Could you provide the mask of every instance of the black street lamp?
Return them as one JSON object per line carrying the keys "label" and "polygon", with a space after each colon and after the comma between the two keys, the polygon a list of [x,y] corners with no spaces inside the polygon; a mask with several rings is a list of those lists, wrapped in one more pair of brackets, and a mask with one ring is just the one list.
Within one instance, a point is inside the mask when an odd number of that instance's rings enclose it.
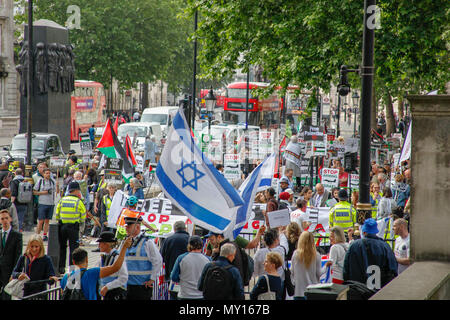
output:
{"label": "black street lamp", "polygon": [[360,98],[357,91],[354,91],[353,96],[352,94],[352,98],[354,113],[354,132],[353,137],[356,137],[356,114],[359,107],[359,98]]}
{"label": "black street lamp", "polygon": [[210,135],[211,122],[212,114],[213,114],[216,103],[216,98],[214,95],[212,87],[211,88],[208,93],[207,96],[204,97],[206,107],[208,114],[208,135]]}

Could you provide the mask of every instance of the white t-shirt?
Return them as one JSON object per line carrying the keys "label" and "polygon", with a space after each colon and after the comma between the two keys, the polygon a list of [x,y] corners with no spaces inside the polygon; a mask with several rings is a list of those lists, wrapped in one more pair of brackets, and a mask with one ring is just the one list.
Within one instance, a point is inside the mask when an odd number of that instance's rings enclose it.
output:
{"label": "white t-shirt", "polygon": [[[410,250],[410,235],[408,234],[407,238],[398,237],[395,242],[395,246],[394,253],[396,258],[403,258],[401,259],[409,258],[410,254],[409,252]],[[408,268],[408,265],[403,265],[399,263],[398,266],[398,274],[399,274]]]}
{"label": "white t-shirt", "polygon": [[331,259],[333,263],[331,268],[332,278],[343,280],[343,273],[345,256],[347,251],[349,247],[349,243],[341,243],[331,246],[329,255],[330,261]]}

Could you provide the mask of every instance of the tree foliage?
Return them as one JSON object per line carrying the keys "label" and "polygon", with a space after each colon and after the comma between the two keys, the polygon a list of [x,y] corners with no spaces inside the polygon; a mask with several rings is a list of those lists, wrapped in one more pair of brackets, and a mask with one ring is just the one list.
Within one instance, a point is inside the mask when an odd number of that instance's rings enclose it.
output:
{"label": "tree foliage", "polygon": [[98,81],[108,87],[111,77],[119,81],[121,87],[131,87],[138,82],[151,82],[165,77],[171,65],[178,62],[174,58],[181,43],[188,41],[186,31],[178,27],[177,15],[181,9],[179,4],[182,0],[104,0],[35,0],[34,20],[47,19],[64,26],[70,16],[66,9],[71,5],[80,7],[80,29],[70,29],[69,34],[70,41],[75,47],[74,52],[76,56],[76,78],[81,79],[86,79]]}
{"label": "tree foliage", "polygon": [[[236,68],[247,68],[251,64],[262,66],[266,77],[270,79],[272,84],[285,87],[289,84],[296,84],[304,88],[320,87],[325,90],[329,89],[331,83],[337,83],[339,67],[343,64],[353,67],[360,65],[362,60],[363,1],[339,0],[237,0],[233,1],[221,0],[188,0],[191,15],[197,8],[200,13],[199,29],[195,35],[203,47],[199,54],[204,77],[221,76],[232,73]],[[443,89],[449,78],[448,29],[449,1],[439,0],[409,1],[405,0],[381,0],[377,2],[381,12],[381,29],[375,30],[375,85],[382,95],[389,93],[394,97],[404,92],[415,93],[432,89]],[[360,87],[360,79],[353,73],[349,77],[353,87]]]}

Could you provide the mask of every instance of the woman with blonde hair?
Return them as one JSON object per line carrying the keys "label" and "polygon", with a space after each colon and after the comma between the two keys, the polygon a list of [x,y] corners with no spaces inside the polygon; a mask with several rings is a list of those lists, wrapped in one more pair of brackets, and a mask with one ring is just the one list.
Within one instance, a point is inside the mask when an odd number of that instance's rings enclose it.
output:
{"label": "woman with blonde hair", "polygon": [[[50,257],[45,254],[45,249],[43,240],[41,236],[37,234],[33,234],[29,240],[24,254],[19,259],[12,273],[11,278],[22,280],[28,278],[32,282],[44,280],[49,280],[58,281],[58,279],[55,275],[53,264]],[[24,296],[25,296],[44,291],[47,289],[45,282],[25,285],[24,292]]]}
{"label": "woman with blonde hair", "polygon": [[293,253],[291,265],[291,278],[295,287],[294,300],[305,300],[305,291],[308,285],[312,284],[316,284],[320,282],[320,277],[322,273],[321,264],[321,255],[317,252],[312,233],[305,231],[299,237],[297,248]]}
{"label": "woman with blonde hair", "polygon": [[331,274],[332,282],[338,284],[343,284],[343,269],[345,256],[349,246],[346,242],[344,230],[341,226],[335,226],[330,229],[330,239],[331,245],[329,257],[331,261],[327,262],[326,267],[331,266]]}
{"label": "woman with blonde hair", "polygon": [[297,246],[298,242],[298,240],[303,230],[301,226],[296,222],[292,222],[286,227],[285,234],[288,242],[289,250],[286,255],[286,260],[291,260],[293,252],[294,252]]}

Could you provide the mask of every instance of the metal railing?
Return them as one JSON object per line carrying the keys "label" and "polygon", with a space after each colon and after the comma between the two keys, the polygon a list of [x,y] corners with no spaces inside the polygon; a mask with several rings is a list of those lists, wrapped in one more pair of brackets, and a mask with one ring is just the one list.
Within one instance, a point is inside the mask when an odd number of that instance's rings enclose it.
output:
{"label": "metal railing", "polygon": [[31,286],[32,285],[43,284],[47,284],[47,290],[40,292],[35,293],[21,298],[20,300],[60,300],[60,299],[62,292],[61,288],[58,283],[52,280],[40,280],[38,281],[30,281],[25,284],[25,289]]}

